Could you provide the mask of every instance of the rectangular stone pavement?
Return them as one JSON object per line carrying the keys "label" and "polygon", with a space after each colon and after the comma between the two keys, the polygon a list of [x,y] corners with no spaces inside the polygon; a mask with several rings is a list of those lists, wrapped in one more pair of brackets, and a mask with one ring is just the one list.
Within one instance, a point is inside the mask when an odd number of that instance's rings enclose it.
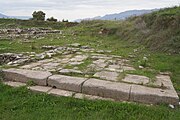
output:
{"label": "rectangular stone pavement", "polygon": [[66,90],[77,92],[81,92],[82,86],[82,85],[87,79],[88,78],[73,77],[61,75],[52,75],[54,76],[49,77],[48,81],[48,85],[54,87],[61,89]]}
{"label": "rectangular stone pavement", "polygon": [[3,70],[4,78],[5,80],[9,81],[13,81],[27,83],[29,81],[33,81],[35,84],[45,86],[47,85],[47,78],[52,75],[50,72],[44,71],[35,71],[31,70],[17,69],[12,69],[14,68],[10,69]]}
{"label": "rectangular stone pavement", "polygon": [[130,84],[120,83],[113,82],[100,80],[96,79],[90,79],[86,81],[83,85],[82,89],[82,93],[87,94],[99,96],[107,98],[110,98],[121,101],[128,101],[129,99],[130,88],[131,86]]}

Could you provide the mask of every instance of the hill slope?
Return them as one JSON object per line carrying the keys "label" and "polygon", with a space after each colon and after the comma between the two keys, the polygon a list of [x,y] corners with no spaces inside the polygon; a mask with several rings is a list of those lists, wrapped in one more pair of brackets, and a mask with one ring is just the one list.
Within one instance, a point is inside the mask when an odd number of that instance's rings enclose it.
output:
{"label": "hill slope", "polygon": [[[125,36],[124,36],[126,39],[134,42],[138,42],[147,46],[148,47],[152,50],[156,50],[166,52],[175,53],[180,54],[180,11],[180,7],[175,7],[173,8],[169,8],[163,9],[159,11],[148,14],[130,19],[126,22],[129,22],[133,24],[133,26],[129,32],[129,38],[128,38]],[[122,32],[123,31],[119,32],[121,36],[123,36]],[[131,32],[135,34],[131,36]]]}

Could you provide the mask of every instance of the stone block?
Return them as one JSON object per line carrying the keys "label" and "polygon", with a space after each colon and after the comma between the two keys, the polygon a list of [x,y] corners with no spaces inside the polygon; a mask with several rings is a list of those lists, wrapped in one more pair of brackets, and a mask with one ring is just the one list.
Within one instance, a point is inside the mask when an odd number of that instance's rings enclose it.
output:
{"label": "stone block", "polygon": [[110,98],[121,101],[127,101],[129,100],[130,86],[129,84],[122,83],[118,83],[114,82],[106,81],[95,79],[90,79],[85,82],[84,83],[82,89],[82,93],[92,95],[99,96],[107,98]]}
{"label": "stone block", "polygon": [[44,71],[35,71],[31,70],[17,69],[5,69],[7,70],[3,70],[4,75],[4,79],[9,81],[13,81],[27,83],[29,81],[33,81],[35,84],[40,85],[46,86],[47,84],[47,78],[52,75],[50,72]]}
{"label": "stone block", "polygon": [[55,95],[55,96],[59,96],[72,97],[74,93],[75,92],[68,91],[57,89],[53,89],[49,91],[48,94]]}
{"label": "stone block", "polygon": [[74,98],[83,99],[96,100],[102,100],[115,101],[113,99],[109,98],[105,98],[98,96],[89,95],[80,93],[76,93],[74,96]]}
{"label": "stone block", "polygon": [[13,87],[19,87],[26,86],[26,84],[24,83],[18,82],[6,81],[2,83],[5,83],[3,84]]}
{"label": "stone block", "polygon": [[32,91],[37,92],[46,93],[52,89],[52,87],[42,86],[31,86],[27,88],[30,89]]}
{"label": "stone block", "polygon": [[138,85],[132,85],[131,89],[130,100],[130,101],[137,102],[152,104],[164,103],[176,105],[179,103],[179,98],[175,90],[164,89],[154,88],[147,87]]}
{"label": "stone block", "polygon": [[84,83],[85,80],[86,82],[86,78],[74,77],[67,76],[61,75],[54,75],[50,77],[49,77],[48,81],[48,85],[54,87],[65,90],[68,90],[77,92],[81,92],[81,88],[83,83]]}

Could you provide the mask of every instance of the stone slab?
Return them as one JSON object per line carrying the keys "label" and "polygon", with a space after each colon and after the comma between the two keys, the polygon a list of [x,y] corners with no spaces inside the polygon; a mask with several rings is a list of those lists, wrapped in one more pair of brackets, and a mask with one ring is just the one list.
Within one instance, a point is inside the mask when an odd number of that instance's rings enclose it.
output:
{"label": "stone slab", "polygon": [[59,96],[72,97],[74,93],[75,92],[68,91],[57,89],[52,89],[47,93],[49,94],[57,96]]}
{"label": "stone slab", "polygon": [[26,84],[24,83],[18,82],[6,81],[2,83],[5,83],[3,84],[13,87],[19,87],[26,86]]}
{"label": "stone slab", "polygon": [[110,98],[121,101],[128,101],[129,99],[130,87],[132,87],[128,84],[122,83],[118,83],[114,82],[106,81],[95,79],[90,79],[85,82],[84,83],[82,89],[82,93],[92,95],[99,96],[107,98]]}
{"label": "stone slab", "polygon": [[116,72],[106,71],[100,71],[102,72],[98,72],[94,74],[94,77],[99,77],[99,78],[108,80],[117,81],[118,75],[120,75]]}
{"label": "stone slab", "polygon": [[41,64],[47,63],[53,61],[53,59],[46,59],[38,61],[38,63],[43,63]]}
{"label": "stone slab", "polygon": [[31,86],[27,88],[35,92],[39,92],[46,93],[52,89],[52,87],[44,86]]}
{"label": "stone slab", "polygon": [[121,68],[125,71],[134,71],[135,69],[135,68],[128,66],[124,66]]}
{"label": "stone slab", "polygon": [[87,78],[73,77],[61,75],[52,75],[54,76],[49,77],[48,81],[48,85],[54,87],[61,89],[66,90],[77,92],[81,92],[81,88],[83,83],[85,82]]}
{"label": "stone slab", "polygon": [[82,61],[87,59],[89,57],[85,55],[78,55],[74,57],[69,61],[83,62]]}
{"label": "stone slab", "polygon": [[130,101],[137,102],[145,103],[150,104],[166,103],[169,104],[178,105],[179,101],[179,98],[175,90],[164,89],[154,88],[147,87],[138,85],[132,85],[131,89],[130,100]]}
{"label": "stone slab", "polygon": [[109,98],[105,98],[97,96],[89,95],[80,93],[76,93],[73,97],[75,98],[82,99],[97,100],[102,100],[115,101],[113,99]]}
{"label": "stone slab", "polygon": [[36,63],[32,63],[27,65],[25,65],[19,68],[26,69],[30,69],[41,65],[43,63],[37,62]]}
{"label": "stone slab", "polygon": [[113,69],[120,69],[121,66],[119,65],[109,65],[108,68]]}
{"label": "stone slab", "polygon": [[69,69],[63,69],[59,71],[59,73],[64,74],[74,74],[72,73],[77,74],[82,74],[84,73],[79,70]]}
{"label": "stone slab", "polygon": [[127,74],[123,80],[122,81],[131,83],[140,84],[145,84],[149,83],[149,79],[150,80],[148,77],[144,76],[137,75]]}
{"label": "stone slab", "polygon": [[105,68],[108,64],[104,62],[107,61],[103,59],[99,59],[97,60],[92,62],[97,66],[103,68]]}
{"label": "stone slab", "polygon": [[83,62],[78,62],[74,61],[76,62],[70,62],[67,64],[72,65],[79,65],[85,63]]}
{"label": "stone slab", "polygon": [[27,83],[29,81],[33,81],[35,84],[40,85],[46,86],[47,84],[47,78],[52,75],[50,72],[44,71],[37,71],[29,70],[19,69],[15,69],[11,68],[13,69],[7,69],[3,70],[5,80],[12,81]]}

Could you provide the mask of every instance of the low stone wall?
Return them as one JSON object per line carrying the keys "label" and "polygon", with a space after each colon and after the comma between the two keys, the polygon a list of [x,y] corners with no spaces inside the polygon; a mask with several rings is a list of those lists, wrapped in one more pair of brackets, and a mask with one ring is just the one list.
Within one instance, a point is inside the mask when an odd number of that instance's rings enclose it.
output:
{"label": "low stone wall", "polygon": [[163,103],[177,105],[179,104],[179,98],[175,90],[172,85],[170,88],[163,89],[159,88],[155,88],[144,86],[132,84],[107,81],[96,79],[92,79],[76,77],[73,77],[61,75],[53,75],[49,72],[43,71],[38,71],[19,69],[5,69],[7,70],[3,70],[4,75],[4,79],[7,81],[13,81],[26,83],[29,81],[33,81],[35,84],[43,86],[56,87],[57,89],[51,94],[55,94],[59,89],[71,91],[75,93],[80,93],[98,96],[105,98],[109,98],[113,99],[117,101],[124,101],[137,102],[151,104],[156,104]]}

